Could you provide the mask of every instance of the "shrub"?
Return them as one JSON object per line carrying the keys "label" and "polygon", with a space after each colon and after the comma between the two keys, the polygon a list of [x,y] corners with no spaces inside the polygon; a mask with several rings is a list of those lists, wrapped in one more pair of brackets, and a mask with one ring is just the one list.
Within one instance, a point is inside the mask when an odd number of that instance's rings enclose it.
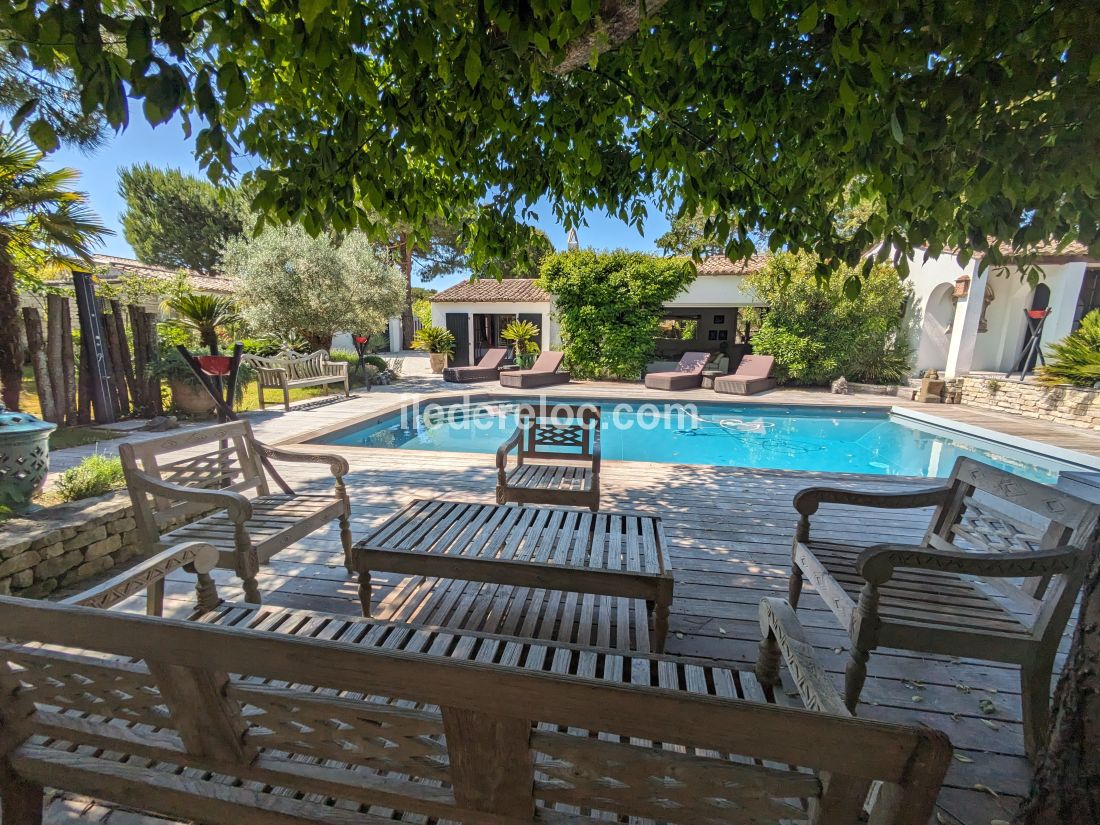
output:
{"label": "shrub", "polygon": [[412,347],[426,352],[453,355],[456,342],[454,335],[448,329],[429,325],[417,330],[412,339]]}
{"label": "shrub", "polygon": [[419,298],[412,302],[412,314],[421,322],[422,326],[430,326],[432,322],[431,302],[426,298]]}
{"label": "shrub", "polygon": [[687,259],[659,258],[646,254],[623,251],[601,253],[585,250],[554,254],[543,263],[540,285],[554,295],[567,362],[571,373],[576,377],[638,379],[655,352],[655,339],[665,303],[682,291],[696,277],[693,265]]}
{"label": "shrub", "polygon": [[909,290],[891,265],[877,264],[864,279],[859,294],[846,294],[845,286],[855,273],[845,266],[825,280],[817,279],[817,261],[809,254],[781,253],[772,256],[762,269],[746,276],[745,281],[760,300],[770,305],[752,338],[753,352],[775,356],[777,379],[812,385],[825,385],[842,375],[853,381],[872,383],[898,383],[908,376],[912,349],[901,328],[902,311]]}
{"label": "shrub", "polygon": [[279,354],[280,346],[278,340],[270,337],[260,337],[258,338],[246,338],[241,340],[245,353],[260,356],[269,357]]}
{"label": "shrub", "polygon": [[364,356],[364,363],[375,368],[379,372],[386,372],[389,368],[389,366],[385,359],[372,353]]}
{"label": "shrub", "polygon": [[1100,310],[1093,310],[1083,317],[1077,330],[1049,346],[1050,359],[1046,366],[1040,367],[1037,374],[1040,382],[1049,386],[1061,384],[1069,384],[1082,387],[1091,387],[1100,381]]}
{"label": "shrub", "polygon": [[312,238],[303,227],[292,224],[266,227],[260,235],[232,239],[226,246],[222,264],[223,273],[237,280],[237,295],[245,320],[255,329],[292,330],[309,341],[312,349],[328,349],[336,332],[381,329],[404,304],[406,282],[388,254],[378,249],[363,232],[354,231],[338,237],[322,233]]}
{"label": "shrub", "polygon": [[59,496],[66,501],[75,501],[101,495],[126,486],[120,458],[95,454],[85,458],[79,465],[63,472],[59,477],[56,485]]}

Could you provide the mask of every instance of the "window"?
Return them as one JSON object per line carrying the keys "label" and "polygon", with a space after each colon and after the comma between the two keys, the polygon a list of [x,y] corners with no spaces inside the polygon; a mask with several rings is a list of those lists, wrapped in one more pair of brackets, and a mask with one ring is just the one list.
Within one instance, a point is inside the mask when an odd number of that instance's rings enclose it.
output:
{"label": "window", "polygon": [[689,341],[695,340],[698,330],[699,322],[698,318],[678,317],[667,317],[659,321],[657,338],[666,340]]}

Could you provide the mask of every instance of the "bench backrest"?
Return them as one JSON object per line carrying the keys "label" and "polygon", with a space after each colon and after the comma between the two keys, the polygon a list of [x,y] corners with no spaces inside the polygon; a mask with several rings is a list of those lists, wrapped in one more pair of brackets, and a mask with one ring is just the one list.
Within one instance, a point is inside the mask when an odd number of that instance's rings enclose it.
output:
{"label": "bench backrest", "polygon": [[[926,817],[951,754],[946,738],[937,732],[777,706],[743,698],[761,689],[752,676],[690,664],[373,622],[335,622],[344,638],[327,639],[325,618],[290,614],[287,621],[313,623],[306,638],[0,597],[0,624],[8,641],[0,645],[0,759],[20,770],[20,759],[60,759],[27,738],[38,735],[112,753],[208,771],[300,795],[344,799],[451,820],[490,823],[533,821],[536,808],[558,808],[561,821],[576,821],[566,811],[619,822],[635,816],[680,824],[803,821],[856,825],[852,804],[879,779],[921,801]],[[113,786],[123,798],[140,792],[118,767]],[[903,812],[881,822],[917,823]],[[50,785],[65,788],[60,773]]]}
{"label": "bench backrest", "polygon": [[[1086,548],[1095,546],[1100,506],[1052,486],[1033,481],[972,459],[961,457],[956,461],[949,482],[951,493],[945,503],[936,509],[924,538],[925,545],[938,549],[988,553],[992,555],[1047,550],[1063,546]],[[1038,570],[1035,575],[1013,580],[989,577],[988,581],[1036,619],[1035,633],[1041,636],[1048,626],[1062,631],[1080,585],[1081,573],[1046,575]]]}
{"label": "bench backrest", "polygon": [[144,473],[161,481],[199,489],[229,490],[244,493],[254,489],[257,495],[267,495],[270,491],[250,423],[245,420],[184,431],[139,442],[119,444],[119,454],[135,511],[135,519],[146,540],[155,544],[164,528],[209,509],[208,505],[181,502],[145,494],[135,483],[137,473]]}
{"label": "bench backrest", "polygon": [[527,404],[521,405],[518,411],[519,426],[522,432],[520,451],[521,457],[542,458],[570,458],[587,459],[592,457],[594,445],[600,432],[600,408],[593,404],[578,405],[557,403],[543,405]]}
{"label": "bench backrest", "polygon": [[320,377],[324,374],[323,365],[328,359],[328,353],[322,349],[306,355],[292,354],[266,357],[268,356],[247,355],[243,356],[243,360],[253,366],[286,370],[288,380]]}

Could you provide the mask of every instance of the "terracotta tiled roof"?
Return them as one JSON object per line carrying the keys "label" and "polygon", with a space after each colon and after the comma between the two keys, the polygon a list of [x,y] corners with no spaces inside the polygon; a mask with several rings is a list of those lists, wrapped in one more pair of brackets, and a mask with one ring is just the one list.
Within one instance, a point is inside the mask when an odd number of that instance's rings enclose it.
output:
{"label": "terracotta tiled roof", "polygon": [[734,275],[741,275],[760,270],[768,259],[769,255],[757,254],[745,259],[734,261],[723,255],[713,255],[706,258],[700,263],[696,264],[697,273],[701,276]]}
{"label": "terracotta tiled roof", "polygon": [[152,278],[173,278],[181,272],[185,274],[188,283],[192,289],[199,292],[229,294],[235,291],[233,283],[229,278],[213,275],[206,275],[182,268],[176,269],[143,263],[133,259],[98,254],[92,256],[94,262],[99,266],[122,272],[131,273]]}
{"label": "terracotta tiled roof", "polygon": [[550,301],[550,295],[537,285],[535,279],[504,279],[499,281],[492,278],[486,278],[461,282],[430,297],[431,302],[461,303],[474,302],[499,302],[522,303],[545,302]]}
{"label": "terracotta tiled roof", "polygon": [[[1096,262],[1100,260],[1097,256],[1090,255],[1086,244],[1074,241],[1061,247],[1053,240],[1033,246],[1030,251],[1036,252],[1036,263],[1058,263],[1079,261]],[[1000,252],[1010,260],[1013,256],[1013,250],[1011,244],[1002,242],[999,246]],[[944,247],[944,254],[958,255],[959,250],[953,247]],[[981,258],[983,253],[975,253],[974,257]]]}

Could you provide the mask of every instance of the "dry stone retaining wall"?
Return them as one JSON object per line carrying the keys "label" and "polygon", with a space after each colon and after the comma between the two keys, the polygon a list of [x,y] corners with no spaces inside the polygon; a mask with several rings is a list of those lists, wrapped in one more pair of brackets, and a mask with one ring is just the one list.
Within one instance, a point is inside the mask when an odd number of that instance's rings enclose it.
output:
{"label": "dry stone retaining wall", "polygon": [[15,595],[27,597],[42,597],[58,589],[99,575],[141,552],[132,505],[125,491],[112,495],[46,508],[23,518],[12,519],[0,525],[0,595]]}
{"label": "dry stone retaining wall", "polygon": [[1029,382],[1021,383],[1016,380],[1001,377],[970,374],[962,378],[962,404],[1019,415],[1025,417],[1054,422],[1079,428],[1096,430],[1100,429],[1100,391],[1069,386],[1048,387]]}

